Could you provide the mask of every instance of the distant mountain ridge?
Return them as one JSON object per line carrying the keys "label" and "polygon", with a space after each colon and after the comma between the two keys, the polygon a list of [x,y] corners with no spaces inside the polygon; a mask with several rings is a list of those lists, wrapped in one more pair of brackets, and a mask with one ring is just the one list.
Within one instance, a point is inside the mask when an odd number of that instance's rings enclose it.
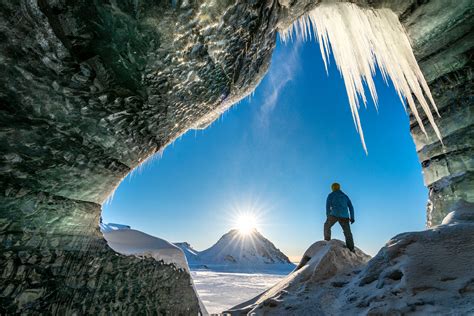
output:
{"label": "distant mountain ridge", "polygon": [[244,266],[283,265],[294,266],[286,255],[282,252],[270,241],[255,229],[247,235],[242,235],[237,229],[232,229],[221,237],[214,245],[207,249],[200,252],[192,248],[190,244],[186,242],[175,243],[175,245],[181,248],[185,254],[190,265],[215,265],[238,266]]}

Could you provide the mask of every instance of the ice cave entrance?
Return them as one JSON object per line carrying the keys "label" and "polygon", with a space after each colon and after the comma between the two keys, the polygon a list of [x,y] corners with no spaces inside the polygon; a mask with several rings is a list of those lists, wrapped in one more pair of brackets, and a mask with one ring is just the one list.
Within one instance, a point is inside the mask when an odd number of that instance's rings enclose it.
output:
{"label": "ice cave entrance", "polygon": [[[390,80],[398,95],[402,104],[406,104],[414,115],[423,132],[426,133],[415,102],[418,102],[436,134],[441,139],[431,108],[438,112],[429,89],[415,58],[408,38],[396,15],[388,9],[365,9],[350,3],[323,3],[298,19],[285,30],[280,31],[281,40],[290,46],[295,41],[308,41],[315,40],[319,43],[321,55],[327,72],[332,56],[343,79],[353,120],[364,150],[367,150],[359,112],[360,106],[367,103],[366,88],[377,108],[378,97],[373,77],[378,69],[386,82]],[[280,280],[295,267],[289,259],[266,238],[257,231],[249,233],[253,238],[238,238],[233,230],[226,233],[211,247],[204,251],[197,251],[187,242],[172,243],[124,226],[102,223],[101,228],[111,247],[119,253],[142,255],[152,255],[155,259],[174,264],[180,269],[188,270],[192,275],[197,289],[208,310],[214,312],[249,298],[250,294],[255,296]],[[257,265],[269,260],[280,264],[273,272],[265,271],[259,272],[242,270],[236,272],[225,265],[234,262],[251,257],[257,261],[249,263]],[[206,296],[217,288],[219,289],[219,295]],[[257,251],[260,249],[272,255],[265,256]],[[229,297],[234,297],[237,302],[229,302]],[[219,267],[215,269],[208,269],[213,264]]]}

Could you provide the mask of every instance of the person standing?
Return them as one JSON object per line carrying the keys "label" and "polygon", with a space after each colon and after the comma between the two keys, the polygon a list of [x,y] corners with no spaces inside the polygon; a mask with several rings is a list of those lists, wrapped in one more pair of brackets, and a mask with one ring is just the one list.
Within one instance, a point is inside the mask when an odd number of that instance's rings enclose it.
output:
{"label": "person standing", "polygon": [[354,215],[354,208],[351,201],[347,195],[341,191],[339,183],[333,183],[331,186],[332,192],[328,195],[326,203],[326,211],[327,219],[324,225],[324,239],[327,241],[331,240],[331,227],[338,221],[341,227],[342,227],[346,242],[346,246],[350,251],[354,252],[354,244],[349,222],[352,224],[355,222]]}

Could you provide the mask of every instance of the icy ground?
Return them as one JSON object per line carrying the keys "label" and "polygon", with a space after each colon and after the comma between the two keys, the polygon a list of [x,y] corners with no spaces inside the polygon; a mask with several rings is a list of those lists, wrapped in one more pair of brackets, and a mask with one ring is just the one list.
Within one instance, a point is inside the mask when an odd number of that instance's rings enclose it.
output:
{"label": "icy ground", "polygon": [[208,270],[192,270],[191,274],[197,291],[209,314],[217,314],[235,305],[248,300],[273,286],[287,276],[281,271],[276,271],[272,273],[241,273],[219,272]]}

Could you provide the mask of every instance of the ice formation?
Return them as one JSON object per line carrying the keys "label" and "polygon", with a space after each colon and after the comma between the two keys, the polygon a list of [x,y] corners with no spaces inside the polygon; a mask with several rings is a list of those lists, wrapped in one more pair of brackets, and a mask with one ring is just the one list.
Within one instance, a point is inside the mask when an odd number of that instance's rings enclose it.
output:
{"label": "ice formation", "polygon": [[[363,81],[367,84],[372,98],[377,108],[377,95],[373,79],[376,64],[380,70],[385,81],[390,78],[403,104],[405,98],[421,129],[426,135],[426,131],[415,104],[414,95],[420,104],[438,138],[441,140],[441,135],[432,115],[429,103],[439,115],[428,86],[414,56],[408,37],[396,14],[388,9],[365,9],[351,3],[341,3],[334,1],[326,1],[295,21],[288,29],[281,31],[281,38],[285,43],[294,36],[304,40],[311,39],[312,35],[317,38],[320,44],[321,54],[327,70],[331,50],[338,68],[343,77],[355,126],[360,135],[363,147],[367,151],[358,111],[360,107],[359,96],[365,105],[367,101],[364,90]],[[425,100],[425,93],[429,101]]]}

